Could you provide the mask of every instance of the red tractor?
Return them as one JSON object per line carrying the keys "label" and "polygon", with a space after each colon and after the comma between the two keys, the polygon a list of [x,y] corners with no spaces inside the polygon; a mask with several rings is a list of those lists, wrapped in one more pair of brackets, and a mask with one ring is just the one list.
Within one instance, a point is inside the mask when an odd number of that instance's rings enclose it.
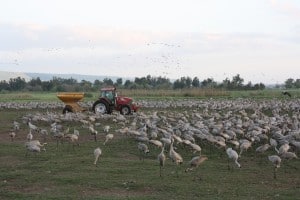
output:
{"label": "red tractor", "polygon": [[101,94],[98,100],[93,104],[92,109],[95,113],[97,113],[106,114],[104,113],[110,114],[115,110],[119,111],[122,115],[127,115],[133,112],[136,112],[140,107],[134,102],[132,98],[120,96],[117,95],[116,88],[114,87],[107,87],[101,89]]}

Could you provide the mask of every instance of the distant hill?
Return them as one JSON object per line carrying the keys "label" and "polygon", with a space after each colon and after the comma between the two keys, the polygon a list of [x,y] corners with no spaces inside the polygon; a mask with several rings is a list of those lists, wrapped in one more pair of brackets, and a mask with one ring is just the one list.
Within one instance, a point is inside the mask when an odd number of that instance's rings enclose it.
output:
{"label": "distant hill", "polygon": [[56,77],[66,79],[72,78],[77,80],[79,82],[83,80],[89,81],[90,82],[94,82],[95,80],[99,80],[101,81],[106,78],[110,79],[115,82],[118,78],[122,78],[123,80],[124,81],[128,79],[129,80],[133,80],[133,78],[128,78],[112,76],[101,76],[91,75],[71,74],[61,74],[41,73],[36,73],[18,72],[14,72],[0,71],[0,81],[4,81],[2,80],[8,81],[12,78],[18,78],[16,77],[24,78],[26,82],[30,81],[31,79],[39,77],[41,80],[42,81],[48,81],[53,79],[53,77]]}
{"label": "distant hill", "polygon": [[26,82],[27,82],[32,79],[31,76],[27,75],[26,73],[20,72],[14,72],[0,71],[0,81],[7,81],[7,82],[11,79],[19,77],[22,78],[24,78]]}
{"label": "distant hill", "polygon": [[131,80],[131,78],[126,78],[114,76],[98,76],[90,75],[72,74],[55,74],[37,73],[27,73],[25,74],[32,78],[36,78],[38,77],[43,81],[48,81],[53,79],[53,77],[56,77],[66,79],[72,78],[75,79],[80,82],[81,81],[83,80],[88,81],[93,83],[95,80],[99,80],[101,81],[106,78],[111,79],[114,83],[118,78],[122,78],[123,80],[123,81],[128,79]]}
{"label": "distant hill", "polygon": [[[109,76],[104,76],[90,75],[72,74],[59,74],[41,73],[27,73],[25,74],[32,78],[36,78],[38,77],[43,81],[48,81],[53,79],[53,77],[56,77],[66,79],[72,78],[75,79],[80,82],[80,81],[85,80],[90,82],[94,82],[95,80],[99,80],[101,81],[106,78],[110,79],[115,82],[118,78],[122,78],[123,77]],[[124,82],[124,77],[123,80]]]}

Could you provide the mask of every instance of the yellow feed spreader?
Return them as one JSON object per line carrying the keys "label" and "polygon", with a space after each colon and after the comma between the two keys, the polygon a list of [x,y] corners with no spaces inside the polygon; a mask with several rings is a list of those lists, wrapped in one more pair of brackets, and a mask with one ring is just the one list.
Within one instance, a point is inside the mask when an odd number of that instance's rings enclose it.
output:
{"label": "yellow feed spreader", "polygon": [[57,97],[62,101],[65,103],[65,108],[64,106],[63,113],[65,114],[67,112],[81,112],[87,110],[83,108],[77,103],[80,101],[84,98],[84,93],[82,92],[59,92],[61,93],[57,93]]}

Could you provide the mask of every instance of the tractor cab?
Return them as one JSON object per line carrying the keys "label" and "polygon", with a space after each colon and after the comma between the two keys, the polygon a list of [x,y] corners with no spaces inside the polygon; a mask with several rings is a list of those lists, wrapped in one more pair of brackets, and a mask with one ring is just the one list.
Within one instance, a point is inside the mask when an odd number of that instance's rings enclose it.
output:
{"label": "tractor cab", "polygon": [[115,99],[117,95],[116,90],[116,88],[114,87],[111,87],[107,88],[102,88],[101,91],[100,97],[109,99],[112,104],[115,104]]}

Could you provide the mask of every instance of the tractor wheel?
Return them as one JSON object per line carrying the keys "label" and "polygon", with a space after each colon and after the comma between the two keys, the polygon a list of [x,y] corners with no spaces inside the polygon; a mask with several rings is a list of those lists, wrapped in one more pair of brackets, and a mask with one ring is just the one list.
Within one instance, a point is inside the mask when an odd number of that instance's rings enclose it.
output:
{"label": "tractor wheel", "polygon": [[110,111],[109,105],[105,102],[101,101],[97,101],[93,104],[93,108],[92,108],[94,112],[94,113],[98,114],[97,113],[103,114],[108,113],[108,114],[112,113]]}
{"label": "tractor wheel", "polygon": [[69,112],[73,112],[72,107],[70,105],[66,105],[63,110],[63,114],[65,114]]}
{"label": "tractor wheel", "polygon": [[120,111],[121,114],[124,115],[129,115],[131,112],[131,110],[129,106],[125,105],[123,106],[122,107]]}

